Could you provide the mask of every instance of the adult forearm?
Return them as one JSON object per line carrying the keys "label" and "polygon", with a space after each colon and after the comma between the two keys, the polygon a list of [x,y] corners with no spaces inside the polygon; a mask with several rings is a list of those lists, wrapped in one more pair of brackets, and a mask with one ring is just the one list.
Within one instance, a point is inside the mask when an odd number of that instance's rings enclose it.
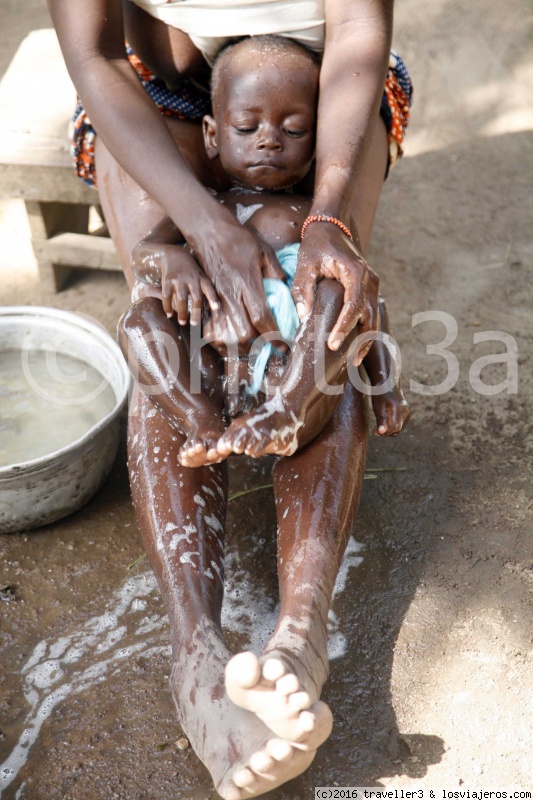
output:
{"label": "adult forearm", "polygon": [[98,55],[82,66],[76,78],[77,88],[94,128],[113,156],[124,169],[165,211],[187,237],[219,212],[219,205],[199,182],[182,157],[171,136],[165,121],[143,89],[126,59],[110,60]]}
{"label": "adult forearm", "polygon": [[125,54],[123,13],[121,0],[47,0],[68,70],[97,133],[116,160],[147,193],[157,201],[183,232],[187,239],[202,230],[210,218],[220,219],[221,210],[208,191],[203,188],[181,156],[164,120],[142,87]]}
{"label": "adult forearm", "polygon": [[392,3],[373,3],[373,12],[369,16],[337,20],[329,29],[320,77],[320,92],[317,133],[317,165],[314,200],[312,213],[327,213],[348,222],[352,187],[377,119],[386,76],[392,31]]}

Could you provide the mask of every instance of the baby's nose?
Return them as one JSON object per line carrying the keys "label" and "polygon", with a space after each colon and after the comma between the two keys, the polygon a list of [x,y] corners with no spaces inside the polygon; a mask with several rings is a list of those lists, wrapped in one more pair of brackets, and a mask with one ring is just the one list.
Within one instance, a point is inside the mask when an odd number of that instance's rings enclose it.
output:
{"label": "baby's nose", "polygon": [[278,132],[273,128],[271,127],[263,130],[258,138],[258,145],[259,149],[264,149],[278,151],[282,150],[282,144]]}

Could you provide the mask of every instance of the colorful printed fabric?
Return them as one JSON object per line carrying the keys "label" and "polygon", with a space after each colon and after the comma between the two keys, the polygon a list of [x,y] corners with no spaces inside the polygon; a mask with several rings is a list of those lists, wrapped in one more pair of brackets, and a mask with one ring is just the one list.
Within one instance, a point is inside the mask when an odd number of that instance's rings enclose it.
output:
{"label": "colorful printed fabric", "polygon": [[[126,50],[130,64],[135,70],[141,83],[156,106],[163,115],[179,119],[198,120],[211,111],[210,99],[207,94],[191,80],[183,79],[179,92],[170,91],[164,82],[148,69],[133,52],[128,45]],[[413,88],[408,72],[402,59],[392,51],[380,111],[388,132],[389,140],[389,168],[403,155],[402,145],[409,120],[413,94]],[[96,133],[79,99],[73,119],[72,156],[77,174],[90,186],[97,187],[95,167],[95,141]]]}
{"label": "colorful printed fabric", "polygon": [[[190,80],[184,78],[178,93],[170,91],[164,82],[148,69],[133,52],[128,45],[126,49],[129,61],[135,70],[141,83],[156,106],[163,115],[179,119],[194,120],[201,120],[203,116],[210,113],[211,107],[209,95]],[[77,174],[90,186],[97,187],[95,167],[95,142],[96,132],[89,119],[79,98],[73,119],[74,126],[72,140],[72,156]]]}
{"label": "colorful printed fabric", "polygon": [[409,122],[410,116],[410,109],[413,99],[413,86],[408,72],[404,62],[396,53],[391,52],[387,77],[380,112],[387,128],[389,140],[389,167],[393,166],[403,153],[402,145]]}

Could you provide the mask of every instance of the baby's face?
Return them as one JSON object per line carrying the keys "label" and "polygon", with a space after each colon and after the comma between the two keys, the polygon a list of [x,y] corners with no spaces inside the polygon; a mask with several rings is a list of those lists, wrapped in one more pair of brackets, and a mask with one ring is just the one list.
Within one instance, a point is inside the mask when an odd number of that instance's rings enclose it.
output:
{"label": "baby's face", "polygon": [[257,53],[244,52],[232,59],[222,78],[215,102],[214,120],[206,122],[204,129],[208,154],[212,157],[219,156],[224,168],[235,185],[262,191],[279,191],[298,183],[310,169],[314,157],[317,95],[318,91],[318,70],[306,60],[291,54],[272,63]]}

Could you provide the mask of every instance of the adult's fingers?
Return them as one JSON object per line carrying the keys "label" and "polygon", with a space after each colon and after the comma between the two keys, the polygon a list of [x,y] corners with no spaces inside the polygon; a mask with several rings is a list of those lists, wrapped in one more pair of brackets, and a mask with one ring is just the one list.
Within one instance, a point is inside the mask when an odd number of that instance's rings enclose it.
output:
{"label": "adult's fingers", "polygon": [[[278,326],[271,311],[268,307],[264,287],[261,280],[248,287],[243,295],[243,300],[248,312],[253,327],[251,336],[248,340],[248,344],[259,335],[278,331]],[[244,344],[240,336],[239,334],[239,341]]]}
{"label": "adult's fingers", "polygon": [[361,304],[345,291],[344,305],[334,326],[328,338],[328,347],[332,350],[337,350],[341,345],[347,336],[359,322],[362,316],[362,309]]}
{"label": "adult's fingers", "polygon": [[232,316],[230,307],[224,302],[222,308],[218,311],[204,324],[203,331],[203,336],[209,343],[220,355],[224,356],[236,357],[242,353],[246,353],[249,347],[248,340],[240,342],[234,324],[234,316]]}
{"label": "adult's fingers", "polygon": [[202,329],[202,334],[204,338],[209,344],[219,355],[224,356],[227,352],[225,344],[219,338],[218,332],[215,328],[214,318],[210,318],[203,322]]}
{"label": "adult's fingers", "polygon": [[264,278],[272,278],[284,281],[286,281],[286,275],[279,262],[275,254],[274,250],[265,244],[264,245],[262,264],[262,274]]}
{"label": "adult's fingers", "polygon": [[223,303],[226,318],[232,322],[232,332],[239,345],[243,346],[253,340],[257,334],[254,325],[251,321],[253,312],[250,311],[248,305],[244,298],[239,303],[233,298],[225,297]]}
{"label": "adult's fingers", "polygon": [[297,269],[291,289],[291,293],[296,306],[299,319],[302,320],[312,309],[314,301],[316,285],[319,277],[317,272],[309,270],[306,265]]}
{"label": "adult's fingers", "polygon": [[[352,270],[341,272],[339,278],[345,289],[343,308],[328,338],[328,346],[333,350],[338,349],[346,337],[356,325],[360,325],[361,333],[371,334],[379,329],[379,319],[377,311],[379,281],[373,272],[371,281],[358,281]],[[366,354],[371,347],[372,339],[362,341],[360,350]],[[358,361],[357,356],[354,363]]]}
{"label": "adult's fingers", "polygon": [[265,334],[277,331],[278,326],[267,304],[263,282],[261,278],[271,278],[286,281],[286,276],[278,261],[273,248],[265,242],[261,242],[261,271],[257,276],[257,281],[254,274],[251,285],[247,286],[243,294],[243,298],[249,312],[251,321],[255,329],[254,334]]}
{"label": "adult's fingers", "polygon": [[200,284],[202,291],[205,296],[212,311],[216,311],[220,308],[218,297],[215,289],[213,285],[209,279],[205,278],[200,278]]}

